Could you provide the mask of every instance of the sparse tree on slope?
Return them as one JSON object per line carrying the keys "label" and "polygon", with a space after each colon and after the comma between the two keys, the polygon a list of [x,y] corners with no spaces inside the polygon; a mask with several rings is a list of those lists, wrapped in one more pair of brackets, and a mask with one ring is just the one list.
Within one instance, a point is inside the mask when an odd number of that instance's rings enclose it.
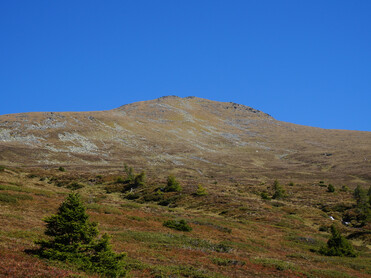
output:
{"label": "sparse tree on slope", "polygon": [[98,234],[97,223],[88,221],[89,216],[87,214],[84,206],[77,193],[71,193],[59,208],[57,214],[51,216],[44,219],[46,226],[45,234],[52,238],[49,240],[41,240],[36,242],[40,247],[36,254],[44,258],[69,262],[75,264],[80,268],[87,271],[97,272],[104,276],[113,277],[121,277],[125,276],[126,272],[124,268],[123,261],[124,254],[119,255],[113,252],[109,243],[109,237],[106,233],[99,239],[97,239]]}
{"label": "sparse tree on slope", "polygon": [[285,196],[285,191],[281,185],[279,184],[278,180],[275,180],[273,184],[273,187],[274,193],[272,197],[274,199],[283,199],[286,195]]}
{"label": "sparse tree on slope", "polygon": [[168,176],[167,180],[167,184],[165,188],[164,189],[165,192],[180,192],[182,189],[179,183],[175,178],[174,176]]}
{"label": "sparse tree on slope", "polygon": [[331,236],[327,243],[328,244],[320,249],[320,253],[324,255],[331,256],[339,256],[356,257],[356,253],[353,248],[353,247],[348,240],[343,237],[334,225],[332,225],[331,228]]}

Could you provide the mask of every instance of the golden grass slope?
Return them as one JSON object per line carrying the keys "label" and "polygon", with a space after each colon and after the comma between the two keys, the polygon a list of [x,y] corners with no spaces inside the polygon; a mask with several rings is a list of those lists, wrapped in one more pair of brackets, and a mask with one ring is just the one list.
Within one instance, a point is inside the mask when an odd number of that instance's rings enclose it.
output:
{"label": "golden grass slope", "polygon": [[56,112],[12,114],[0,116],[0,164],[9,165],[45,166],[52,165],[73,165],[80,168],[104,166],[108,168],[121,167],[125,163],[157,173],[164,173],[172,170],[185,176],[215,176],[221,178],[232,177],[238,181],[253,179],[257,176],[261,179],[279,178],[316,180],[321,179],[336,179],[349,183],[364,183],[371,180],[371,132],[331,130],[302,126],[278,121],[267,114],[243,105],[219,102],[193,97],[181,98],[174,95],[153,100],[125,105],[113,110],[93,112]]}

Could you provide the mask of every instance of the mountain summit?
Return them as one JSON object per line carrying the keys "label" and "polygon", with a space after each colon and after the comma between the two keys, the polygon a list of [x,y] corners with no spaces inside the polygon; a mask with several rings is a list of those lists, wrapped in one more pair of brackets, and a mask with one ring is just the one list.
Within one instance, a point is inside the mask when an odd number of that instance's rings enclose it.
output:
{"label": "mountain summit", "polygon": [[72,165],[76,167],[121,167],[125,163],[158,172],[174,169],[183,175],[203,175],[245,177],[253,178],[257,174],[268,176],[277,175],[294,176],[299,175],[317,180],[317,176],[336,176],[348,181],[355,179],[371,179],[371,132],[331,130],[309,127],[278,121],[266,113],[244,105],[228,102],[220,102],[194,97],[181,98],[176,96],[166,96],[154,100],[138,102],[121,106],[113,110],[92,112],[44,112],[13,114],[0,116],[0,163],[7,165],[39,166]]}

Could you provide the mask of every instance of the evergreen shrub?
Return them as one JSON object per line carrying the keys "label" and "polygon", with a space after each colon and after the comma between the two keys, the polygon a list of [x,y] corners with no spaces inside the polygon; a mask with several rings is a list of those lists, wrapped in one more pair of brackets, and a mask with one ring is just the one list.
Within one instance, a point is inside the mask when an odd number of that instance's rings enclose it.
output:
{"label": "evergreen shrub", "polygon": [[90,272],[94,272],[106,277],[124,277],[127,271],[125,267],[123,259],[125,254],[117,254],[113,252],[109,241],[110,237],[106,234],[97,239],[99,233],[96,222],[89,222],[85,207],[80,199],[79,193],[71,193],[67,198],[60,206],[56,214],[45,218],[46,226],[45,234],[50,238],[47,240],[40,240],[35,243],[41,246],[35,253],[40,257],[48,259],[62,261],[76,265],[80,269]]}
{"label": "evergreen shrub", "polygon": [[186,221],[182,219],[183,220],[168,220],[163,223],[163,226],[173,229],[181,231],[185,231],[187,232],[192,231],[192,227],[190,227]]}
{"label": "evergreen shrub", "polygon": [[342,236],[335,226],[336,225],[332,225],[330,228],[331,232],[331,236],[327,243],[327,245],[320,248],[319,252],[324,255],[329,256],[339,256],[356,257],[357,255],[351,244],[346,238]]}

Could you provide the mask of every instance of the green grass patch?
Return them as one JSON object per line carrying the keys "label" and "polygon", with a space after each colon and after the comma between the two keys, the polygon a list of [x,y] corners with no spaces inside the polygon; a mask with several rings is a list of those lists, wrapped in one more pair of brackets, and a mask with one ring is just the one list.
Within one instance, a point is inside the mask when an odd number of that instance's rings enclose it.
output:
{"label": "green grass patch", "polygon": [[232,229],[224,226],[218,225],[218,224],[207,221],[201,220],[194,220],[190,223],[203,226],[208,226],[219,231],[226,233],[231,233],[232,231]]}
{"label": "green grass patch", "polygon": [[1,235],[7,238],[23,239],[32,240],[30,241],[38,239],[40,236],[41,232],[36,230],[37,229],[34,229],[30,230],[20,230],[4,231],[0,231],[0,235]]}
{"label": "green grass patch", "polygon": [[33,197],[28,195],[18,194],[10,194],[6,192],[1,192],[0,195],[0,202],[7,203],[17,203],[18,200],[33,200]]}
{"label": "green grass patch", "polygon": [[134,270],[140,270],[138,271],[149,270],[151,273],[151,277],[165,278],[170,277],[183,277],[204,278],[227,278],[224,275],[212,272],[205,269],[198,269],[193,266],[183,265],[154,265],[142,262],[136,259],[131,258],[127,256],[126,262],[129,269]]}
{"label": "green grass patch", "polygon": [[14,191],[19,192],[25,192],[23,188],[15,186],[5,185],[0,185],[0,190]]}
{"label": "green grass patch", "polygon": [[67,184],[67,188],[71,189],[72,190],[77,190],[85,187],[85,186],[77,182],[74,182],[72,183],[68,185]]}
{"label": "green grass patch", "polygon": [[33,200],[33,197],[29,195],[23,194],[18,194],[14,196],[18,199],[16,200]]}
{"label": "green grass patch", "polygon": [[137,216],[128,216],[127,218],[131,220],[140,221],[145,221],[145,219],[141,217]]}
{"label": "green grass patch", "polygon": [[152,273],[153,277],[159,277],[163,278],[168,277],[184,277],[205,278],[225,278],[227,277],[221,274],[211,272],[205,269],[199,268],[193,267],[195,266],[181,265],[162,265],[160,266],[153,266],[152,269]]}
{"label": "green grass patch", "polygon": [[309,273],[314,275],[312,276],[308,275],[308,277],[316,277],[333,278],[354,278],[354,276],[349,275],[346,273],[334,270],[324,269],[315,269],[313,270]]}
{"label": "green grass patch", "polygon": [[0,202],[7,203],[17,203],[17,198],[14,196],[7,193],[0,193]]}
{"label": "green grass patch", "polygon": [[118,215],[123,213],[122,212],[119,208],[105,205],[103,205],[95,203],[90,203],[92,204],[87,204],[86,207],[89,210],[95,211],[99,213],[110,214],[114,214]]}
{"label": "green grass patch", "polygon": [[239,265],[242,266],[246,264],[246,262],[224,258],[212,257],[211,260],[213,263],[219,266],[235,266]]}
{"label": "green grass patch", "polygon": [[24,217],[20,215],[13,214],[9,214],[5,213],[6,214],[1,214],[2,217],[5,217],[11,219],[24,220]]}
{"label": "green grass patch", "polygon": [[325,256],[317,256],[313,258],[314,263],[315,262],[323,262],[330,263],[337,266],[344,267],[348,267],[353,269],[359,271],[369,274],[371,274],[371,259],[369,253],[367,254],[363,254],[368,257],[363,257],[362,255],[356,258],[348,257],[341,257],[331,256],[333,257]]}
{"label": "green grass patch", "polygon": [[293,263],[276,259],[270,258],[256,258],[252,260],[252,262],[260,264],[266,267],[273,267],[280,271],[287,270],[297,270],[296,266]]}
{"label": "green grass patch", "polygon": [[118,234],[118,239],[123,241],[128,242],[134,241],[144,243],[148,246],[154,249],[161,250],[162,247],[185,248],[197,250],[209,251],[213,251],[217,252],[226,253],[230,252],[232,249],[230,246],[222,242],[220,243],[213,243],[209,241],[201,239],[189,237],[184,235],[180,235],[167,233],[146,232],[142,231],[131,231],[129,230]]}
{"label": "green grass patch", "polygon": [[291,254],[286,255],[287,258],[298,259],[300,259],[308,261],[312,258],[306,254],[300,253],[293,253]]}
{"label": "green grass patch", "polygon": [[132,209],[136,209],[141,208],[142,205],[137,203],[131,202],[128,202],[121,204],[122,209],[123,208]]}
{"label": "green grass patch", "polygon": [[2,190],[18,192],[33,193],[39,196],[51,197],[56,194],[55,193],[51,191],[41,190],[39,189],[27,188],[20,185],[0,185],[0,191]]}
{"label": "green grass patch", "polygon": [[292,234],[285,237],[285,241],[282,242],[282,246],[291,247],[299,247],[300,249],[309,250],[315,249],[316,250],[320,248],[324,243],[321,241],[311,237],[305,237],[298,235],[297,235]]}

